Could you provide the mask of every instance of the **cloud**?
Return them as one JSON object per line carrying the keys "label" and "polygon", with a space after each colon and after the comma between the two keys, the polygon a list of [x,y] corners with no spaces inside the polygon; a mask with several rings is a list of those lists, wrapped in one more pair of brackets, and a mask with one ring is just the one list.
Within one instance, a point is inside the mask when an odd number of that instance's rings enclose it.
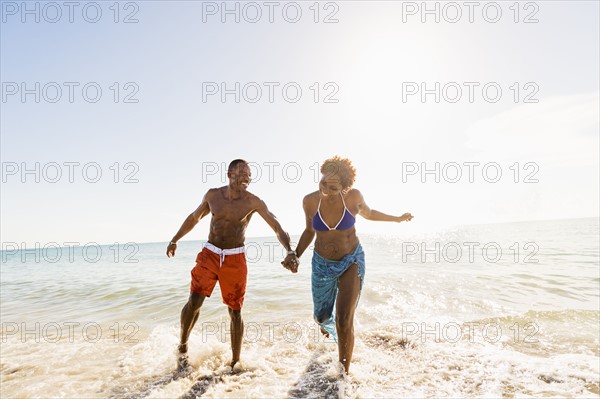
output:
{"label": "cloud", "polygon": [[535,161],[555,166],[560,165],[599,165],[599,125],[600,93],[593,93],[542,98],[538,104],[522,104],[491,117],[479,120],[466,130],[467,139],[464,145],[475,151],[474,158],[505,161]]}

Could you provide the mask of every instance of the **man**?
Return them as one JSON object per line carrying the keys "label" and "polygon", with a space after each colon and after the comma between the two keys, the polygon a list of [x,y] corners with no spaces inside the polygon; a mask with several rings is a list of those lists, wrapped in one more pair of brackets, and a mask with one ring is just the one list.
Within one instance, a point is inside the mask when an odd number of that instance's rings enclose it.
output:
{"label": "man", "polygon": [[196,259],[196,265],[191,272],[192,279],[189,299],[181,311],[181,331],[179,348],[178,369],[182,370],[188,367],[187,351],[189,335],[199,316],[199,312],[205,298],[210,296],[218,280],[220,284],[223,301],[229,308],[231,335],[232,355],[231,368],[239,361],[244,326],[241,313],[246,288],[247,268],[244,251],[245,231],[252,216],[256,211],[275,232],[279,241],[288,252],[285,267],[295,272],[293,265],[297,268],[298,260],[291,248],[289,236],[282,228],[276,218],[261,199],[247,191],[251,178],[251,172],[247,162],[237,158],[229,164],[228,171],[229,185],[208,190],[198,208],[188,216],[177,233],[170,242],[167,249],[167,257],[174,256],[178,241],[189,232],[205,216],[212,212],[208,241]]}

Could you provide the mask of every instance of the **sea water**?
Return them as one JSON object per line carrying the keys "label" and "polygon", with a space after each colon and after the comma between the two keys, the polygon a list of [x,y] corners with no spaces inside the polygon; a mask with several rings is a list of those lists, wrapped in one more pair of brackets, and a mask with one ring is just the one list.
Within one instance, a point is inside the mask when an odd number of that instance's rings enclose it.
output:
{"label": "sea water", "polygon": [[298,274],[292,274],[279,264],[285,253],[275,238],[247,238],[249,277],[243,313],[245,331],[240,362],[233,371],[227,366],[231,358],[229,317],[217,284],[212,296],[206,299],[188,345],[192,373],[174,374],[179,333],[179,315],[189,293],[190,271],[203,242],[197,241],[180,242],[175,258],[166,258],[166,243],[154,243],[31,249],[1,252],[1,318],[0,397],[137,398],[251,397],[312,398],[335,397],[599,397],[600,269],[599,218],[589,218],[456,227],[428,234],[382,235],[358,235],[366,253],[366,276],[355,318],[356,343],[349,376],[341,374],[336,343],[322,336],[313,320],[310,281],[310,249],[303,256]]}

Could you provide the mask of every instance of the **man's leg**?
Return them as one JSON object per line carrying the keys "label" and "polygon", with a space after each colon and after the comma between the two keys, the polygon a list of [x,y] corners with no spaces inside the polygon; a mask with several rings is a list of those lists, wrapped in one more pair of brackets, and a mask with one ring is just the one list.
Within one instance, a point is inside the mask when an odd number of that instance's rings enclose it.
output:
{"label": "man's leg", "polygon": [[222,295],[223,303],[227,305],[231,320],[230,324],[231,338],[232,355],[231,368],[239,361],[243,336],[244,326],[241,313],[245,296],[247,279],[247,265],[244,253],[239,253],[226,256],[219,270],[218,277]]}
{"label": "man's leg", "polygon": [[231,338],[232,354],[232,358],[231,367],[233,368],[238,361],[239,361],[244,329],[244,325],[241,314],[241,310],[235,310],[228,308],[231,320],[230,324]]}
{"label": "man's leg", "polygon": [[199,316],[200,308],[206,296],[199,294],[191,293],[187,302],[182,309],[180,318],[181,326],[179,353],[183,354],[187,353],[188,347],[188,338]]}
{"label": "man's leg", "polygon": [[358,265],[353,263],[342,275],[339,279],[338,292],[336,303],[336,324],[338,336],[338,340],[339,360],[344,366],[346,373],[348,372],[352,356],[354,345],[354,331],[353,324],[354,314],[360,291],[360,278],[358,274]]}

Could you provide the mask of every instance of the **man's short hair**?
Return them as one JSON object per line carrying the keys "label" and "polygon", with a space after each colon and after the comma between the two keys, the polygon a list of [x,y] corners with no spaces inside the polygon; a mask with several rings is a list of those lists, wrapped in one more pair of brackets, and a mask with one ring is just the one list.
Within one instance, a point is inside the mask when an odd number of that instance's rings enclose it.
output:
{"label": "man's short hair", "polygon": [[249,163],[245,160],[241,159],[236,159],[232,161],[231,161],[228,167],[228,173],[234,171],[239,164],[243,164],[242,163],[247,165]]}

